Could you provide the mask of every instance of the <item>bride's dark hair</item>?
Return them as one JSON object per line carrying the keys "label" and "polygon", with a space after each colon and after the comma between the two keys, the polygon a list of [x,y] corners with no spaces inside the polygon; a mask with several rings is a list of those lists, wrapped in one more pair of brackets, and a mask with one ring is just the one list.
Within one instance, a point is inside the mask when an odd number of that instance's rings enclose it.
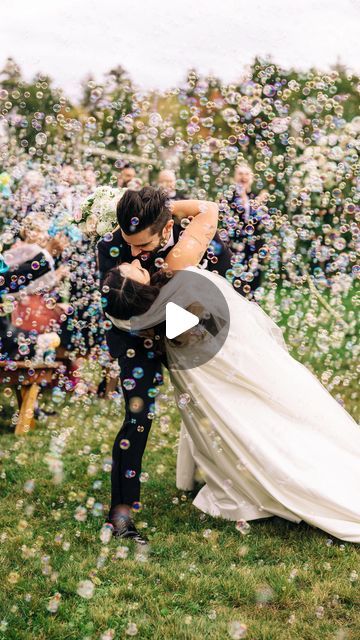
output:
{"label": "bride's dark hair", "polygon": [[171,273],[167,272],[159,271],[152,275],[150,280],[150,284],[143,284],[122,275],[118,266],[109,270],[105,277],[102,287],[102,297],[104,310],[110,315],[117,319],[125,320],[129,320],[132,316],[141,315],[149,309],[159,294],[160,290],[169,280]]}

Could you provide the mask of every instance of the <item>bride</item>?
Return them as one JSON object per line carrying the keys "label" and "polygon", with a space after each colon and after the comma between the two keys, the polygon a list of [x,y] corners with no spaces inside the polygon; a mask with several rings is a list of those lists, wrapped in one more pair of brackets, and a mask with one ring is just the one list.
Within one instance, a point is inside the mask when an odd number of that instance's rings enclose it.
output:
{"label": "bride", "polygon": [[[342,540],[360,543],[360,429],[355,421],[308,369],[289,354],[280,329],[257,304],[239,295],[223,277],[196,267],[209,242],[209,233],[215,233],[217,225],[216,208],[204,207],[202,212],[192,220],[173,249],[168,254],[163,276],[153,279],[137,260],[111,269],[102,289],[107,300],[106,314],[117,327],[131,331],[145,332],[164,321],[166,304],[172,300],[188,309],[202,303],[202,287],[185,285],[181,273],[192,273],[211,282],[219,289],[219,301],[225,298],[230,315],[228,332],[219,351],[202,364],[186,369],[175,366],[179,359],[194,352],[194,343],[184,334],[184,341],[164,340],[171,378],[184,423],[179,460],[188,463],[186,456],[191,455],[207,481],[192,503],[206,513],[235,521],[245,521],[276,516],[298,523],[302,520]],[[211,312],[218,321],[217,334],[223,330],[221,303],[215,300]],[[204,330],[198,339],[210,354],[214,335]]]}

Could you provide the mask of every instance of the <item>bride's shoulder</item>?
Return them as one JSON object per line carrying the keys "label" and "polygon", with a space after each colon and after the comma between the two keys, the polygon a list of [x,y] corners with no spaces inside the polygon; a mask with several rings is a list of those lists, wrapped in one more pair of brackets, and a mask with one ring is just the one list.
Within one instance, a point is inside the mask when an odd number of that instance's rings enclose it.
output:
{"label": "bride's shoulder", "polygon": [[212,278],[214,274],[210,271],[200,266],[189,266],[184,269],[185,271],[189,271],[194,273],[202,275],[211,279]]}
{"label": "bride's shoulder", "polygon": [[202,270],[199,267],[195,266],[189,266],[184,269],[185,271],[190,272],[201,273]]}

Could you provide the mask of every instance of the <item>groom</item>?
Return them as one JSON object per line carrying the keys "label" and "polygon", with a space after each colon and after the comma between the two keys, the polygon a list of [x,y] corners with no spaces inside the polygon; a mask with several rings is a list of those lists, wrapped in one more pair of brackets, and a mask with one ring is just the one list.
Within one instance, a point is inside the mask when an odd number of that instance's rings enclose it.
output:
{"label": "groom", "polygon": [[[157,386],[162,383],[162,364],[166,364],[163,354],[155,352],[148,339],[112,327],[106,334],[110,355],[119,360],[120,378],[125,404],[125,416],[123,424],[115,440],[112,455],[113,460],[111,477],[112,493],[109,520],[114,527],[114,534],[123,537],[130,537],[143,544],[147,541],[137,530],[130,513],[141,509],[140,497],[141,463],[155,410],[154,399],[157,394]],[[181,211],[195,209],[190,215],[195,215],[199,207],[199,201],[173,201],[171,214],[166,193],[151,187],[146,187],[138,191],[127,190],[119,202],[117,208],[118,227],[110,237],[106,236],[97,245],[101,286],[108,270],[122,263],[138,258],[151,275],[161,266],[170,250],[178,241],[183,227],[179,222],[184,216]],[[224,275],[231,267],[232,253],[224,244],[216,233],[200,263],[203,268]]]}

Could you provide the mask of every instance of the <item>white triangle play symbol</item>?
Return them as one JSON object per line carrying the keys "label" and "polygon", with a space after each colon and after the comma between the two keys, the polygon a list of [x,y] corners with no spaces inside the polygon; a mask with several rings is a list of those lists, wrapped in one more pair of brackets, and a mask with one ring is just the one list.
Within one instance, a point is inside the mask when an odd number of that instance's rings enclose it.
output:
{"label": "white triangle play symbol", "polygon": [[199,318],[195,315],[185,310],[175,303],[170,302],[166,304],[166,336],[169,340],[175,338],[181,334],[195,326],[199,323]]}

